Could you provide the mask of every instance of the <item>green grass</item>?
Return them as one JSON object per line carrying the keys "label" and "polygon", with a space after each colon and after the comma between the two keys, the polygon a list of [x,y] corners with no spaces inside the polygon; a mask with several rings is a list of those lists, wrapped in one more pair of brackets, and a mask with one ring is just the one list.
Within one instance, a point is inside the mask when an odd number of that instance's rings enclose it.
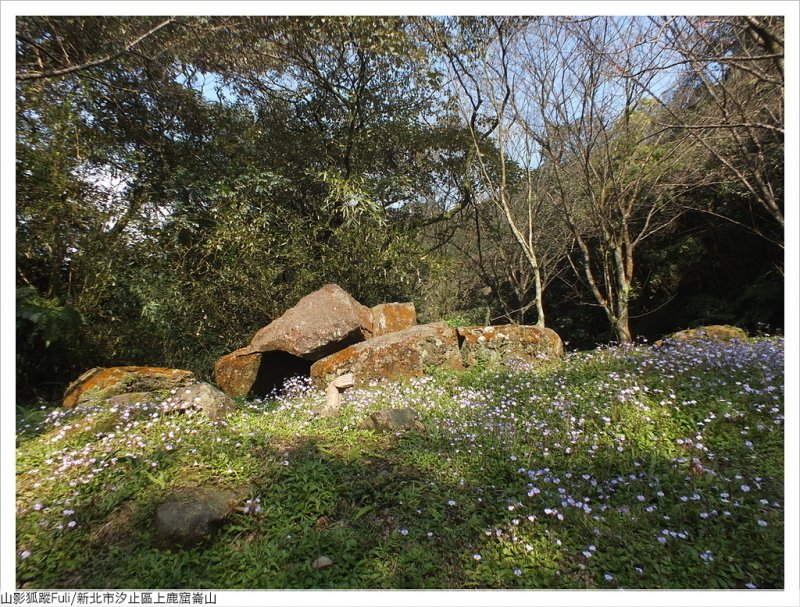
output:
{"label": "green grass", "polygon": [[[29,588],[197,588],[240,589],[309,588],[631,588],[783,588],[783,340],[770,338],[745,342],[677,344],[659,348],[606,349],[570,355],[560,364],[536,370],[473,369],[462,373],[437,371],[425,378],[348,391],[339,418],[313,419],[310,411],[321,404],[325,395],[296,381],[274,400],[240,402],[238,412],[218,424],[197,415],[161,414],[158,404],[117,409],[19,411],[17,439],[17,584]],[[208,543],[178,552],[158,548],[152,534],[153,512],[171,489],[206,484],[243,491],[261,510],[253,513],[245,499]],[[369,413],[385,407],[415,407],[428,431],[385,435],[357,428]],[[310,563],[321,554],[332,558],[334,566],[316,572]]]}

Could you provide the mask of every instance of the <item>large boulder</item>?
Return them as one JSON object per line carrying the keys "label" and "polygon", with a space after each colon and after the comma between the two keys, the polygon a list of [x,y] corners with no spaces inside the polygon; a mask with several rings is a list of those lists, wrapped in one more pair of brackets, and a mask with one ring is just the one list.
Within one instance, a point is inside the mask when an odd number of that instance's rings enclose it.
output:
{"label": "large boulder", "polygon": [[561,358],[564,352],[562,340],[553,330],[532,325],[503,325],[499,326],[478,326],[458,327],[458,333],[461,343],[460,347],[463,361],[466,366],[477,364],[491,364],[512,365],[516,363],[534,364]]}
{"label": "large boulder", "polygon": [[371,381],[387,378],[410,377],[423,375],[428,368],[437,367],[463,368],[455,330],[443,322],[411,327],[397,332],[389,333],[365,342],[355,344],[312,364],[310,371],[312,379],[319,384],[326,385],[338,376],[348,373],[353,373],[356,385],[362,385]]}
{"label": "large boulder", "polygon": [[164,547],[190,547],[208,538],[215,529],[220,526],[226,517],[235,510],[237,503],[242,498],[233,491],[211,487],[194,488],[177,490],[167,497],[156,509],[154,523],[156,543]]}
{"label": "large boulder", "polygon": [[139,392],[160,392],[165,393],[188,384],[194,380],[193,372],[186,370],[156,367],[130,366],[105,368],[94,368],[86,372],[68,386],[64,394],[63,404],[64,408],[70,408],[85,402],[96,400],[103,400],[126,393]]}
{"label": "large boulder", "polygon": [[371,308],[372,321],[373,325],[373,338],[389,333],[404,330],[417,324],[416,310],[412,301],[407,303],[386,303],[377,305]]}
{"label": "large boulder", "polygon": [[255,334],[247,348],[248,352],[260,352],[281,351],[306,360],[315,361],[355,343],[361,342],[372,336],[372,317],[369,309],[358,302],[338,285],[329,284],[301,299],[295,306]]}

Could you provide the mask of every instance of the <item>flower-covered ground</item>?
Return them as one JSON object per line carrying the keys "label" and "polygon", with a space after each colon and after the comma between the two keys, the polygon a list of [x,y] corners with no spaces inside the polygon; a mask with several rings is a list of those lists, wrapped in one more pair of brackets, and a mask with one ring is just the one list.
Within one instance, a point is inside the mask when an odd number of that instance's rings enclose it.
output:
{"label": "flower-covered ground", "polygon": [[[568,355],[562,363],[538,370],[474,369],[464,373],[434,372],[426,378],[346,391],[340,418],[315,419],[310,412],[324,401],[324,394],[298,379],[273,399],[239,402],[239,412],[216,424],[200,415],[168,413],[162,403],[69,410],[46,408],[17,416],[17,578],[19,587],[82,588],[774,588],[783,588],[783,339],[765,338],[729,343],[701,342],[605,349]],[[153,510],[172,488],[209,484],[246,490],[247,496],[212,539],[196,548],[174,551],[159,548],[152,537]],[[428,431],[385,435],[358,427],[372,410],[414,407]],[[317,571],[311,563],[325,555],[334,563]]]}

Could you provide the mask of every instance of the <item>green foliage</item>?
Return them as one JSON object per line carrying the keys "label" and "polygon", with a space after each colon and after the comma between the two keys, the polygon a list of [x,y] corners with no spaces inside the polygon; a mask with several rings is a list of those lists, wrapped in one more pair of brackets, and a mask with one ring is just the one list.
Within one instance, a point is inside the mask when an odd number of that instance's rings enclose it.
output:
{"label": "green foliage", "polygon": [[42,298],[33,287],[17,288],[16,298],[17,331],[26,334],[25,343],[30,347],[34,347],[43,342],[45,350],[58,341],[63,342],[74,338],[81,323],[81,319],[79,313],[69,306],[63,305],[57,300],[49,300]]}
{"label": "green foliage", "polygon": [[[80,69],[58,78],[21,79],[18,85],[18,282],[33,285],[50,298],[69,301],[85,320],[77,345],[86,353],[82,365],[153,364],[191,368],[201,377],[209,377],[216,358],[241,344],[304,295],[327,282],[337,282],[366,304],[410,299],[427,267],[403,209],[416,195],[419,173],[431,173],[448,141],[436,142],[417,120],[420,111],[436,111],[422,101],[435,74],[426,69],[426,55],[396,19],[233,19],[222,21],[242,36],[235,44],[248,46],[252,64],[241,65],[214,19],[178,20],[141,42],[143,54],[127,53],[89,70]],[[21,19],[20,69],[35,70],[38,38],[61,39],[78,63],[105,51],[103,43],[78,37],[94,27],[120,41],[157,19],[77,18]],[[227,89],[228,105],[207,100],[200,88],[204,76],[212,76]],[[254,71],[265,76],[280,94],[264,95],[264,88],[244,86]],[[20,369],[21,384],[33,376]],[[277,86],[289,78],[293,87]]]}
{"label": "green foliage", "polygon": [[81,351],[78,342],[79,333],[83,326],[83,320],[79,312],[69,305],[64,305],[57,299],[48,299],[43,297],[32,287],[23,287],[16,290],[16,361],[18,372],[18,388],[17,395],[20,400],[26,400],[35,395],[49,399],[57,392],[61,382],[69,380],[69,375],[74,372],[76,367],[74,358]]}
{"label": "green foliage", "polygon": [[460,315],[455,315],[445,318],[444,320],[450,327],[455,328],[464,326],[468,326],[472,324],[466,316]]}
{"label": "green foliage", "polygon": [[783,253],[763,238],[744,232],[729,222],[707,222],[707,217],[696,213],[688,213],[677,222],[673,231],[666,232],[642,248],[639,282],[642,289],[640,318],[634,320],[638,333],[658,337],[673,332],[674,327],[684,328],[706,324],[732,324],[743,327],[753,334],[768,327],[771,332],[783,327],[783,278],[778,270]]}
{"label": "green foliage", "polygon": [[[494,21],[480,17],[452,20],[394,17],[22,17],[17,20],[16,147],[17,288],[34,288],[44,309],[23,311],[17,377],[21,400],[56,399],[66,383],[91,366],[150,364],[184,367],[207,379],[218,356],[244,344],[254,332],[322,283],[337,282],[366,305],[395,300],[413,300],[425,322],[458,315],[475,324],[502,318],[531,322],[535,289],[530,266],[491,200],[495,193],[487,183],[504,179],[514,212],[525,218],[531,192],[549,201],[556,187],[551,159],[529,171],[493,136],[479,142],[480,156],[442,73],[445,59],[426,32],[444,35],[448,22],[469,34],[457,43],[474,69],[477,56],[492,60]],[[630,290],[639,298],[630,314],[648,313],[698,269],[693,260],[710,260],[715,273],[698,287],[692,320],[716,315],[782,327],[780,256],[761,247],[748,265],[747,293],[717,287],[712,278],[726,276],[728,286],[736,283],[729,249],[703,238],[654,243]],[[626,118],[608,115],[605,165],[593,154],[589,168],[616,176],[603,182],[608,199],[683,204],[698,202],[780,242],[765,213],[749,215],[747,188],[726,183],[704,189],[696,202],[680,194],[694,184],[695,173],[681,174],[674,189],[649,187],[663,178],[671,149],[664,136],[648,137],[657,120],[653,103],[642,103]],[[560,211],[551,204],[520,223],[538,248],[548,321],[575,344],[608,340],[602,318],[580,305],[592,296],[585,286],[570,279],[570,244]],[[779,143],[770,143],[761,169],[779,199],[782,165]],[[498,22],[522,44],[536,20],[509,18]],[[493,123],[492,103],[481,102],[480,129]],[[663,319],[641,325],[643,333],[662,333]],[[69,309],[79,315],[83,323],[70,330]],[[609,214],[604,225],[619,228],[619,217]],[[674,322],[663,331],[684,328],[672,308]],[[712,231],[712,219],[689,227]],[[641,213],[632,218],[632,228],[649,220]],[[722,240],[736,242],[739,232],[731,231]],[[481,162],[492,179],[481,179]],[[654,205],[654,222],[664,209]],[[694,154],[687,163],[706,161]],[[137,39],[130,52],[118,52]]]}

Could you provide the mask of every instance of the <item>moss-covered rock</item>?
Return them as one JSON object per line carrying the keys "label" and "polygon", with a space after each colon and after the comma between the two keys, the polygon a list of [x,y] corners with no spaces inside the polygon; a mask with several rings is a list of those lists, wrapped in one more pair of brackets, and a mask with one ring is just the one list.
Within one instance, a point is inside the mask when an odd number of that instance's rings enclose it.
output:
{"label": "moss-covered rock", "polygon": [[458,328],[461,353],[465,366],[480,364],[490,364],[512,365],[516,363],[535,365],[545,362],[559,359],[563,356],[564,350],[561,338],[551,329],[527,325],[502,325],[500,326],[471,326]]}
{"label": "moss-covered rock", "polygon": [[194,380],[194,375],[191,371],[178,369],[155,367],[131,366],[105,368],[94,368],[84,373],[67,387],[64,394],[63,405],[66,409],[90,401],[101,401],[126,393],[169,391],[186,385]]}
{"label": "moss-covered rock", "polygon": [[174,548],[190,547],[209,538],[214,530],[220,526],[226,517],[234,511],[237,503],[241,498],[235,491],[210,487],[193,488],[176,490],[158,506],[155,513],[154,526],[156,543],[163,547]]}
{"label": "moss-covered rock", "polygon": [[234,401],[220,390],[207,383],[198,383],[186,386],[180,389],[164,402],[164,409],[168,412],[176,411],[181,412],[191,410],[200,411],[211,420],[221,419],[236,409]]}
{"label": "moss-covered rock", "polygon": [[378,337],[382,335],[406,329],[417,325],[416,309],[412,302],[405,303],[387,303],[377,305],[371,308],[371,312],[373,324],[373,337]]}
{"label": "moss-covered rock", "polygon": [[748,337],[747,333],[741,328],[729,325],[708,325],[690,329],[683,330],[669,335],[666,340],[684,341],[699,340],[729,341],[735,339],[743,340]]}
{"label": "moss-covered rock", "polygon": [[443,323],[434,323],[411,327],[401,331],[389,333],[351,346],[314,363],[311,368],[311,378],[320,385],[326,385],[335,378],[345,374],[353,373],[356,385],[363,385],[376,380],[424,375],[428,368],[445,367],[459,369],[463,368],[455,330]]}
{"label": "moss-covered rock", "polygon": [[424,432],[426,428],[417,418],[416,410],[410,408],[402,409],[386,409],[372,413],[360,426],[363,429],[385,432],[393,432],[409,430],[416,430]]}

